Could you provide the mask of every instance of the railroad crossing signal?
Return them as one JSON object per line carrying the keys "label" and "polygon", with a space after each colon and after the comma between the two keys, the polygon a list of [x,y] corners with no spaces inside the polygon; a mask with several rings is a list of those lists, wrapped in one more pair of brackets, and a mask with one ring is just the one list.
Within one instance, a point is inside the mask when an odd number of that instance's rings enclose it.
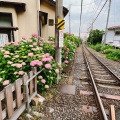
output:
{"label": "railroad crossing signal", "polygon": [[65,20],[58,18],[58,22],[57,27],[58,29],[63,30],[64,29],[65,21]]}

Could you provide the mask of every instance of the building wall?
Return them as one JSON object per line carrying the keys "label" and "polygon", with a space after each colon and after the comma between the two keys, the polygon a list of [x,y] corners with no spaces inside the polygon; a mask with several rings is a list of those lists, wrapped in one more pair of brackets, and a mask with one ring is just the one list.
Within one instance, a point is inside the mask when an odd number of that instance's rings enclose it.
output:
{"label": "building wall", "polygon": [[[40,10],[40,11],[48,13],[48,20],[50,19],[54,19],[54,24],[55,22],[55,7],[52,6],[44,1],[41,1]],[[55,25],[53,26],[49,26],[49,22],[48,24],[49,21],[48,21],[46,25],[43,25],[42,32],[42,37],[44,37],[45,41],[47,41],[49,36],[55,37]]]}
{"label": "building wall", "polygon": [[107,33],[106,40],[106,44],[110,42],[113,42],[114,37],[115,33],[114,30],[109,30]]}
{"label": "building wall", "polygon": [[5,0],[3,1],[17,2],[21,2],[26,4],[26,10],[25,12],[21,12],[17,13],[13,7],[10,8],[6,7],[8,8],[4,7],[0,7],[0,12],[7,12],[12,13],[13,17],[13,26],[18,27],[19,29],[19,30],[14,32],[15,40],[17,41],[21,40],[22,36],[26,36],[27,38],[30,37],[31,34],[34,33],[38,32],[37,17],[37,0]]}

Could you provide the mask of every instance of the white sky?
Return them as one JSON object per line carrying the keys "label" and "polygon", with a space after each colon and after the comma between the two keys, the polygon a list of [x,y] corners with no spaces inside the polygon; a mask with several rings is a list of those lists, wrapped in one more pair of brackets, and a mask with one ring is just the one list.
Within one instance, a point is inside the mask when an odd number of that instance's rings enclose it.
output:
{"label": "white sky", "polygon": [[[83,11],[82,16],[81,31],[83,36],[87,34],[88,28],[99,12],[106,0],[83,0]],[[63,0],[63,5],[69,9],[69,5],[72,4],[70,12],[71,26],[71,33],[72,33],[78,36],[79,34],[80,17],[80,13],[81,9],[80,4],[81,4],[81,0]],[[112,0],[111,7],[110,17],[108,27],[112,26],[116,26],[120,25],[120,0]],[[105,30],[106,23],[108,10],[108,1],[107,3],[99,16],[96,21],[93,25],[93,29],[98,29]],[[69,32],[69,13],[65,18],[66,22],[65,27],[65,32]],[[100,5],[98,10],[96,12],[96,8],[97,10],[99,3]],[[101,4],[100,3],[100,1],[102,1]],[[77,5],[79,6],[74,6]]]}

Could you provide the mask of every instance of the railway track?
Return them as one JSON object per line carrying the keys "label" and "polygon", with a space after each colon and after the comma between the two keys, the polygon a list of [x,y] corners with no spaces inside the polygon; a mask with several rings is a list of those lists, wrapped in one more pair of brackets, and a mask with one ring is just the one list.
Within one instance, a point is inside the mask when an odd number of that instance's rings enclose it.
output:
{"label": "railway track", "polygon": [[[92,53],[84,46],[83,47],[82,46],[83,54],[85,61],[86,65],[87,65],[89,77],[91,81],[93,87],[93,92],[89,90],[87,92],[92,94],[95,95],[95,99],[97,106],[98,112],[99,110],[100,120],[115,120],[115,112],[114,105],[116,109],[120,107],[120,106],[116,106],[119,104],[120,100],[120,78],[117,76],[103,63]],[[110,112],[107,115],[105,108],[106,109]],[[117,93],[116,91],[117,89]]]}

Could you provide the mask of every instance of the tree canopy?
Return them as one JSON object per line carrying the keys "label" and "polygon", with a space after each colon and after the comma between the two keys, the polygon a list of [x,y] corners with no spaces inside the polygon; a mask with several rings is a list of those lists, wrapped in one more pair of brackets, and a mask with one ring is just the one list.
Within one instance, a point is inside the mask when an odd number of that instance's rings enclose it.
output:
{"label": "tree canopy", "polygon": [[102,39],[102,35],[104,31],[103,30],[99,30],[97,29],[95,30],[91,30],[88,38],[87,41],[88,42],[91,44],[94,44],[101,43]]}

